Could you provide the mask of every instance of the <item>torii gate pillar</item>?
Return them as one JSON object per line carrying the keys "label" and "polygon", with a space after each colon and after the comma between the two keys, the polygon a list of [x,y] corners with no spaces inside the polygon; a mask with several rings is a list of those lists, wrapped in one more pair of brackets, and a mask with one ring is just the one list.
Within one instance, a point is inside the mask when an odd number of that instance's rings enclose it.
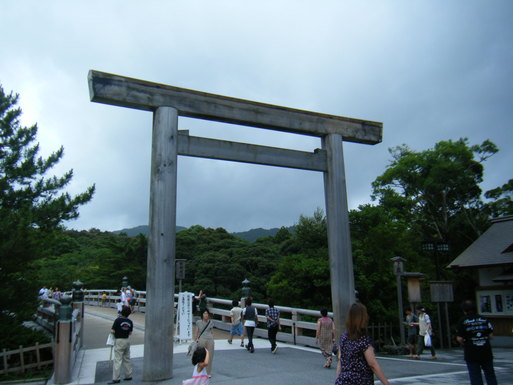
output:
{"label": "torii gate pillar", "polygon": [[177,110],[171,107],[160,107],[154,113],[152,139],[150,198],[149,236],[146,287],[146,307],[143,370],[142,381],[158,381],[172,378],[174,303],[175,267],[176,218],[177,164],[177,144],[178,114]]}
{"label": "torii gate pillar", "polygon": [[344,164],[342,135],[336,134],[330,134],[322,138],[322,144],[327,153],[327,170],[324,175],[326,210],[328,233],[328,242],[331,282],[331,292],[336,334],[336,338],[340,337],[346,312],[350,305],[355,299],[355,292],[352,255],[351,248],[348,210]]}

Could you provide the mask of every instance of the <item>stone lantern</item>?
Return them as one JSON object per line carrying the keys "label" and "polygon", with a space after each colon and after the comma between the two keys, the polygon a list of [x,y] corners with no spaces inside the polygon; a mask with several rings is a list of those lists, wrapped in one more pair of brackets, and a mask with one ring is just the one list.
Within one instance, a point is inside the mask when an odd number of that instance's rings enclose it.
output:
{"label": "stone lantern", "polygon": [[83,288],[83,284],[81,281],[77,280],[72,283],[72,289],[73,287],[72,294],[72,298],[74,302],[83,302],[84,298]]}
{"label": "stone lantern", "polygon": [[250,293],[251,288],[249,286],[251,282],[246,278],[246,279],[242,281],[242,286],[243,284],[242,290],[242,294],[243,298],[248,298]]}

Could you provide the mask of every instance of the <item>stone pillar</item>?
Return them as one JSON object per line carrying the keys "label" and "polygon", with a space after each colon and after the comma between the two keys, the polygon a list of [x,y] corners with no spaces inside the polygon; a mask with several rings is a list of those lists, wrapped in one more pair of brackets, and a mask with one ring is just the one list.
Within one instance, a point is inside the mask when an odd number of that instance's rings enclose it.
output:
{"label": "stone pillar", "polygon": [[177,110],[171,107],[159,107],[154,113],[152,145],[149,229],[149,241],[148,252],[144,351],[143,370],[143,381],[159,381],[171,378],[173,373],[172,367],[173,357],[173,340],[175,260],[176,225],[177,150],[177,139],[178,117]]}
{"label": "stone pillar", "polygon": [[350,238],[349,221],[343,151],[342,134],[330,134],[322,138],[322,146],[327,152],[327,165],[328,171],[324,173],[324,177],[329,254],[331,283],[331,289],[333,309],[337,341],[343,329],[348,309],[355,300],[355,294],[353,264]]}

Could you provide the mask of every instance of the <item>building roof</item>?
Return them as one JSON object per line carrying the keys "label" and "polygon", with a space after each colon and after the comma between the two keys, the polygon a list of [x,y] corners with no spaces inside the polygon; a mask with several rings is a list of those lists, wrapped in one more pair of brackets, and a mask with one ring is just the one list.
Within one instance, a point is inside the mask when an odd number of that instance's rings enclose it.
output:
{"label": "building roof", "polygon": [[462,267],[480,267],[509,264],[513,264],[513,215],[499,218],[492,220],[492,226],[475,241],[455,259],[448,265],[449,268]]}

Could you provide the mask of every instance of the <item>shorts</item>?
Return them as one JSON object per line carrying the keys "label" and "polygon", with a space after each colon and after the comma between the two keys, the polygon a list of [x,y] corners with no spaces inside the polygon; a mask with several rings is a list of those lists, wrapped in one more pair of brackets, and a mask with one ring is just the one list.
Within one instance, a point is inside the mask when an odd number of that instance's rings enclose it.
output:
{"label": "shorts", "polygon": [[237,335],[241,336],[243,333],[242,323],[240,322],[239,321],[236,325],[232,325],[231,327],[230,334],[233,335]]}
{"label": "shorts", "polygon": [[417,341],[417,335],[408,335],[407,342],[407,343],[411,345],[415,345]]}

